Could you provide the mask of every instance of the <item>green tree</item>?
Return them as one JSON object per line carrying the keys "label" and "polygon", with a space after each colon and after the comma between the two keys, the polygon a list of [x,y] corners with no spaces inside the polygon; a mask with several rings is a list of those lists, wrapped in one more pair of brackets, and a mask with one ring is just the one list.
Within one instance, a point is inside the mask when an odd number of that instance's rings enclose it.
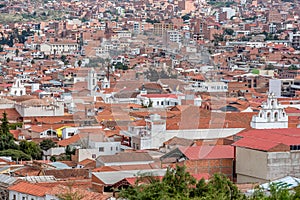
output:
{"label": "green tree", "polygon": [[40,146],[32,141],[29,142],[25,140],[22,140],[19,144],[19,146],[20,150],[27,154],[33,159],[41,159],[42,152]]}
{"label": "green tree", "polygon": [[174,199],[187,200],[191,199],[196,200],[213,200],[211,199],[220,200],[247,200],[246,196],[241,193],[238,189],[225,175],[218,174],[214,175],[207,183],[203,178],[197,182],[194,177],[190,175],[190,173],[186,172],[185,167],[176,166],[175,169],[168,168],[166,173],[162,180],[156,179],[150,175],[139,175],[134,186],[131,186],[126,189],[122,189],[119,196],[126,199],[133,200],[144,200],[165,199],[169,200]]}
{"label": "green tree", "polygon": [[11,134],[9,130],[10,130],[9,123],[7,118],[7,114],[5,111],[1,120],[0,135],[0,152],[1,150],[14,149],[18,149],[18,147],[16,143],[14,142],[14,138],[12,134]]}
{"label": "green tree", "polygon": [[275,69],[274,65],[270,64],[266,67],[265,66],[265,70],[274,70]]}
{"label": "green tree", "polygon": [[224,34],[229,35],[233,35],[234,31],[233,29],[227,28],[224,30]]}
{"label": "green tree", "polygon": [[288,68],[288,70],[297,70],[298,68],[298,67],[294,65],[290,65]]}
{"label": "green tree", "polygon": [[115,68],[118,69],[124,70],[128,70],[128,66],[120,62],[118,62],[115,64]]}
{"label": "green tree", "polygon": [[67,160],[71,160],[71,156],[74,155],[75,155],[76,149],[75,148],[70,146],[71,145],[67,145],[67,146],[65,150],[66,158]]}
{"label": "green tree", "polygon": [[41,143],[40,141],[40,145],[39,143],[41,149],[45,151],[49,150],[51,148],[56,147],[56,143],[54,142],[50,139],[44,139]]}
{"label": "green tree", "polygon": [[19,150],[13,149],[6,149],[8,150],[4,150],[0,151],[0,156],[11,156],[13,160],[30,160],[31,158],[30,156],[23,152]]}
{"label": "green tree", "polygon": [[77,63],[80,68],[82,64],[82,61],[80,59]]}
{"label": "green tree", "polygon": [[149,101],[148,107],[153,107],[153,102],[150,98]]}
{"label": "green tree", "polygon": [[186,14],[182,16],[183,21],[189,20],[190,18],[190,14]]}
{"label": "green tree", "polygon": [[138,177],[136,182],[134,186],[126,189],[122,189],[120,193],[120,197],[131,199],[141,200],[152,199],[188,199],[191,193],[194,189],[196,181],[189,173],[185,171],[185,167],[181,167],[177,166],[176,169],[169,168],[161,181],[157,178],[154,177],[150,174],[143,174]]}
{"label": "green tree", "polygon": [[20,56],[19,55],[19,49],[16,49],[15,52],[16,57]]}
{"label": "green tree", "polygon": [[245,196],[240,192],[235,184],[228,179],[225,175],[221,174],[214,174],[212,178],[209,181],[208,185],[208,190],[206,194],[206,196],[212,199],[222,199],[227,200],[231,199],[232,200],[236,200],[245,199]]}

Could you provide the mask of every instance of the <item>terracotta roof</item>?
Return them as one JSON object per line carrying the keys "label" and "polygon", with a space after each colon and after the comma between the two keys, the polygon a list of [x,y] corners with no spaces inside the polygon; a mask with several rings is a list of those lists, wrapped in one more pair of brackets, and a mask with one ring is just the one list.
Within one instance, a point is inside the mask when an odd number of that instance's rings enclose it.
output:
{"label": "terracotta roof", "polygon": [[77,164],[84,166],[85,168],[89,166],[92,168],[95,168],[96,166],[96,161],[91,159],[85,159],[83,160]]}
{"label": "terracotta roof", "polygon": [[280,144],[288,146],[293,145],[300,145],[300,133],[299,128],[289,128],[285,129],[271,129],[251,130],[245,131],[238,134],[238,136],[243,137],[232,145],[242,147],[260,150],[267,151]]}
{"label": "terracotta roof", "polygon": [[179,147],[178,149],[190,160],[209,159],[219,159],[234,158],[234,149],[232,146],[226,145],[209,146],[203,145],[203,146],[183,147]]}
{"label": "terracotta roof", "polygon": [[74,192],[77,192],[77,194],[80,198],[82,200],[93,200],[91,199],[100,200],[104,200],[108,198],[108,196],[99,193],[93,192],[87,190],[79,189],[78,188],[74,189],[74,188],[61,185],[58,185],[50,189],[52,190],[48,190],[47,193],[48,194],[55,196],[60,195],[66,194]]}
{"label": "terracotta roof", "polygon": [[2,118],[2,115],[5,111],[7,114],[8,121],[9,120],[14,121],[18,120],[21,116],[16,110],[17,109],[12,108],[10,109],[0,109],[0,114]]}
{"label": "terracotta roof", "polygon": [[194,142],[193,140],[189,139],[174,137],[170,139],[167,141],[163,143],[166,145],[174,145],[187,146],[191,146]]}
{"label": "terracotta roof", "polygon": [[8,190],[14,191],[25,194],[29,194],[35,196],[43,197],[50,188],[37,185],[22,181],[12,186],[8,187]]}
{"label": "terracotta roof", "polygon": [[85,179],[89,178],[89,173],[87,169],[80,169],[74,168],[76,169],[66,169],[56,170],[58,169],[45,170],[45,175],[53,175],[55,178],[60,179],[68,179],[66,178],[73,179],[75,178],[80,179]]}
{"label": "terracotta roof", "polygon": [[61,140],[57,142],[58,146],[67,146],[76,142],[80,140],[81,140],[80,134],[77,134],[67,139]]}

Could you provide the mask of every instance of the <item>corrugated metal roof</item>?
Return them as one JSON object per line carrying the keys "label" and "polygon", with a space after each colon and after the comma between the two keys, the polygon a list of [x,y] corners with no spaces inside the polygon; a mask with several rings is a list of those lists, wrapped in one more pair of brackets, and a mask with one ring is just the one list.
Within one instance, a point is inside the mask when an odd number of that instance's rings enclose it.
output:
{"label": "corrugated metal roof", "polygon": [[97,172],[91,173],[99,179],[104,183],[108,185],[112,185],[125,178],[129,178],[138,176],[140,174],[150,174],[154,176],[164,176],[166,172],[166,169],[152,169],[148,170],[138,170],[122,171],[104,172]]}
{"label": "corrugated metal roof", "polygon": [[12,185],[17,179],[13,177],[7,175],[1,174],[0,175],[0,183],[8,185]]}
{"label": "corrugated metal roof", "polygon": [[49,182],[55,182],[56,180],[54,176],[28,176],[26,177],[20,177],[20,179],[27,181],[31,183]]}
{"label": "corrugated metal roof", "polygon": [[53,163],[49,163],[49,165],[53,166],[58,169],[70,169],[72,168],[67,165],[63,163],[59,162],[51,162]]}
{"label": "corrugated metal roof", "polygon": [[271,184],[275,184],[279,187],[283,187],[287,189],[291,189],[297,187],[299,185],[300,181],[300,179],[298,178],[293,177],[289,176],[287,176],[282,178],[266,183],[265,183],[259,186],[262,186],[260,187],[266,190],[270,190],[270,186]]}

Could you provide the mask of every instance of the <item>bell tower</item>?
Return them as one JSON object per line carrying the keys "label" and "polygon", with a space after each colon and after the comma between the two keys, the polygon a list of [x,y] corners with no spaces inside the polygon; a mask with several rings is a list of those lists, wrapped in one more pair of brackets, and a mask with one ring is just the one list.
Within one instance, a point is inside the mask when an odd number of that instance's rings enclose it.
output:
{"label": "bell tower", "polygon": [[274,94],[275,93],[269,93],[266,103],[265,101],[261,106],[262,108],[257,116],[253,116],[251,123],[251,127],[257,129],[261,129],[282,128],[288,128],[288,117],[283,107],[278,103],[277,99]]}

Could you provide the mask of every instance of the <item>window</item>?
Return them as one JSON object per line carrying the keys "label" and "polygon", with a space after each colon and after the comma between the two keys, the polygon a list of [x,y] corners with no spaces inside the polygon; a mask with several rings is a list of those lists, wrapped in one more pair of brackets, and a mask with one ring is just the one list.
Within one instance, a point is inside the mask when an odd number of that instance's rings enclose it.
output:
{"label": "window", "polygon": [[278,119],[278,113],[276,111],[274,115],[275,121],[279,120]]}
{"label": "window", "polygon": [[118,151],[118,147],[116,147],[116,151]]}
{"label": "window", "polygon": [[270,121],[271,120],[270,116],[271,118],[271,113],[269,111],[267,114],[267,120]]}
{"label": "window", "polygon": [[99,147],[99,152],[104,152],[104,147]]}
{"label": "window", "polygon": [[13,196],[13,200],[16,200],[16,195],[14,194]]}
{"label": "window", "polygon": [[111,151],[113,151],[113,147],[111,147]]}

